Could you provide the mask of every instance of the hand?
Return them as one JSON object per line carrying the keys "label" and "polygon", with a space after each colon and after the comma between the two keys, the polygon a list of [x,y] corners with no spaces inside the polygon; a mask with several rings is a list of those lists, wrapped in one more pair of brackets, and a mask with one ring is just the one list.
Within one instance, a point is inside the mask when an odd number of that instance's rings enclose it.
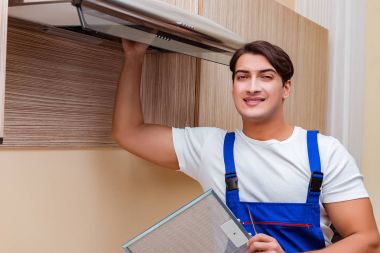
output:
{"label": "hand", "polygon": [[122,44],[125,56],[143,56],[145,53],[149,45],[141,43],[128,40],[124,39],[122,39]]}
{"label": "hand", "polygon": [[285,253],[275,238],[269,236],[264,234],[257,234],[250,239],[247,244],[248,246],[246,253],[260,252],[273,253]]}

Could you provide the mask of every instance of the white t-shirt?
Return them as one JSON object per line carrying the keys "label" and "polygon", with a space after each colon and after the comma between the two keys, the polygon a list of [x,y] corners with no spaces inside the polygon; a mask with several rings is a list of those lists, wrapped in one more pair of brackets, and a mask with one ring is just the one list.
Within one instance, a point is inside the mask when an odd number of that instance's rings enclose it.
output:
{"label": "white t-shirt", "polygon": [[[306,135],[307,131],[299,127],[295,127],[291,136],[283,141],[273,140],[261,141],[255,140],[247,136],[240,130],[235,130],[234,154],[236,171],[239,182],[239,192],[240,200],[246,202],[274,202],[305,203],[311,174],[308,160]],[[180,170],[199,182],[204,190],[213,189],[220,198],[225,201],[225,169],[223,155],[223,144],[226,131],[218,128],[204,127],[179,129],[173,127],[173,139],[175,151],[179,162]],[[331,223],[321,203],[329,203],[368,197],[368,194],[363,183],[363,178],[353,158],[335,138],[318,134],[318,140],[322,171],[324,175],[320,199],[321,215],[321,227],[325,237],[326,245],[330,244],[333,233],[329,227]]]}

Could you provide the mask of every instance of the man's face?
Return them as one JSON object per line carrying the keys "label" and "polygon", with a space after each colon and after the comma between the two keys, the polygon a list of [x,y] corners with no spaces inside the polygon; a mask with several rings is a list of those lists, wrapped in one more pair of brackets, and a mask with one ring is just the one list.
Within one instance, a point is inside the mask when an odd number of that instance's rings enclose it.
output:
{"label": "man's face", "polygon": [[270,120],[276,117],[282,117],[283,113],[283,100],[289,96],[291,81],[287,81],[283,87],[281,76],[277,73],[275,69],[264,56],[247,53],[248,54],[241,55],[236,64],[235,75],[233,82],[233,90],[232,90],[235,106],[245,121],[262,122]]}

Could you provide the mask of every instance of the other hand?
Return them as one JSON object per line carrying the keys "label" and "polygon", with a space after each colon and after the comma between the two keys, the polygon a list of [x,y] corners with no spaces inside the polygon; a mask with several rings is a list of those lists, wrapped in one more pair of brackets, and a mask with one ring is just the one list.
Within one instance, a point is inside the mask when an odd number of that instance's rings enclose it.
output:
{"label": "other hand", "polygon": [[144,55],[149,45],[142,43],[132,41],[124,39],[122,39],[122,44],[125,56],[140,56]]}
{"label": "other hand", "polygon": [[246,253],[260,252],[271,253],[285,253],[283,249],[282,249],[280,245],[275,238],[269,236],[264,234],[258,234],[249,239],[249,240],[247,244],[248,246]]}

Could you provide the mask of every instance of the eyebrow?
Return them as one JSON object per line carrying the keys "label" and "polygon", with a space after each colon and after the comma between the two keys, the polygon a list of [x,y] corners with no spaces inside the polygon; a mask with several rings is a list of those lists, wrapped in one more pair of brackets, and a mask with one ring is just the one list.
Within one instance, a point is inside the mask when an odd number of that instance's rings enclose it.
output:
{"label": "eyebrow", "polygon": [[[272,72],[277,73],[277,71],[271,68],[267,68],[269,69],[264,69],[258,70],[259,73]],[[246,73],[244,74],[250,73],[250,71],[241,69],[238,70],[237,71],[236,69],[235,74],[240,73]]]}

